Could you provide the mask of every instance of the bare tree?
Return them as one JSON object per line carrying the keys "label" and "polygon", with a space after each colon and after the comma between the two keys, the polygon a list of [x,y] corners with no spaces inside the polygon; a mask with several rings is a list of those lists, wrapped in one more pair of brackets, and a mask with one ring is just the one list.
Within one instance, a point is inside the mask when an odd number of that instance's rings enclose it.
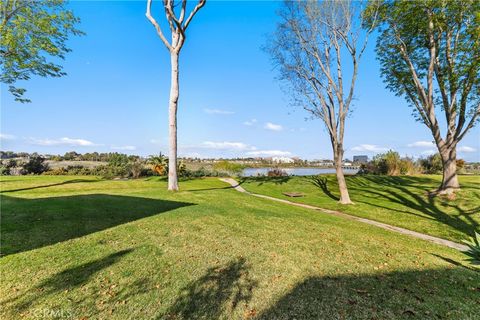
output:
{"label": "bare tree", "polygon": [[294,104],[301,106],[313,116],[322,120],[329,134],[333,153],[337,179],[340,193],[340,203],[345,204],[351,203],[342,168],[342,163],[344,151],[343,143],[345,130],[345,124],[354,96],[354,89],[357,77],[359,61],[366,47],[368,36],[372,29],[367,29],[364,33],[361,24],[362,3],[353,1],[333,0],[319,1],[285,1],[284,5],[280,12],[281,21],[278,25],[276,33],[268,49],[272,56],[274,63],[279,67],[281,79],[285,81],[289,90],[293,95]]}
{"label": "bare tree", "polygon": [[146,16],[155,28],[158,35],[170,53],[171,61],[171,85],[169,103],[169,155],[168,190],[174,191],[178,191],[177,162],[177,114],[179,94],[179,58],[180,52],[185,42],[186,36],[186,30],[197,12],[205,5],[206,0],[199,0],[188,16],[186,15],[187,7],[187,0],[175,3],[175,0],[163,0],[162,4],[166,17],[171,35],[170,43],[165,36],[159,24],[151,14],[151,10],[152,0],[147,0]]}

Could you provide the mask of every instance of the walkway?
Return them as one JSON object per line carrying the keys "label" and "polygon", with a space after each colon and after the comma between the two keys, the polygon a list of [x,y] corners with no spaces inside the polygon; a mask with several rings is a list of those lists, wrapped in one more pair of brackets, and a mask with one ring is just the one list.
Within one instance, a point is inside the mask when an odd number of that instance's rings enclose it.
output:
{"label": "walkway", "polygon": [[465,251],[469,248],[465,245],[444,239],[432,236],[417,232],[383,223],[372,220],[346,214],[338,211],[326,209],[306,204],[298,203],[287,200],[249,192],[244,189],[236,180],[229,178],[221,178],[220,180],[229,184],[237,191],[257,197],[266,199],[291,205],[304,208],[316,210],[326,214],[328,214],[372,225],[387,230],[410,236],[452,248],[462,251]]}

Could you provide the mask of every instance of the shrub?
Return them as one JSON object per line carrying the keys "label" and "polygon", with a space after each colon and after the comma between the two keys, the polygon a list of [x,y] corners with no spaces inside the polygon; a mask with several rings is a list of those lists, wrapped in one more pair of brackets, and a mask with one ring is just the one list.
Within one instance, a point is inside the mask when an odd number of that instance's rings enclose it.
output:
{"label": "shrub", "polygon": [[418,172],[418,170],[414,162],[411,158],[405,157],[407,158],[402,158],[400,161],[400,174],[405,175],[410,175],[414,174]]}
{"label": "shrub", "polygon": [[68,171],[64,168],[54,168],[56,169],[51,169],[43,173],[43,175],[67,175],[68,173]]}
{"label": "shrub", "polygon": [[10,168],[7,167],[3,165],[1,165],[0,168],[0,175],[3,176],[10,175]]}
{"label": "shrub", "polygon": [[464,240],[463,242],[470,248],[464,253],[469,257],[468,259],[472,264],[476,265],[480,265],[480,234],[476,232],[475,233],[475,237],[471,237],[469,241]]}
{"label": "shrub", "polygon": [[245,167],[241,164],[235,163],[224,160],[217,162],[213,165],[213,169],[216,171],[229,174],[232,175],[236,175],[240,173],[241,173],[244,168]]}
{"label": "shrub", "polygon": [[130,163],[130,174],[134,179],[139,178],[142,174],[144,167],[143,163],[141,161],[137,160],[136,160]]}
{"label": "shrub", "polygon": [[281,169],[276,168],[271,170],[270,169],[267,173],[267,176],[270,177],[281,177],[288,176],[287,172],[285,170],[281,170]]}
{"label": "shrub", "polygon": [[439,153],[435,154],[427,157],[428,158],[421,159],[420,158],[419,163],[422,169],[423,173],[433,174],[437,174],[442,172],[443,168],[441,157]]}
{"label": "shrub", "polygon": [[419,170],[418,168],[411,158],[406,157],[402,158],[400,157],[399,153],[392,150],[385,153],[376,155],[370,162],[361,165],[358,174],[370,174],[385,175],[396,176],[400,174],[405,175],[409,175],[417,173]]}
{"label": "shrub", "polygon": [[463,159],[457,159],[456,161],[456,165],[457,171],[462,171],[464,168],[466,163],[465,162]]}
{"label": "shrub", "polygon": [[110,157],[107,167],[101,169],[105,171],[102,175],[106,178],[123,177],[128,177],[131,172],[131,164],[127,155],[117,153],[113,153]]}
{"label": "shrub", "polygon": [[45,159],[42,157],[38,155],[32,155],[29,159],[23,166],[23,170],[25,174],[40,174],[48,170],[48,164],[44,163]]}

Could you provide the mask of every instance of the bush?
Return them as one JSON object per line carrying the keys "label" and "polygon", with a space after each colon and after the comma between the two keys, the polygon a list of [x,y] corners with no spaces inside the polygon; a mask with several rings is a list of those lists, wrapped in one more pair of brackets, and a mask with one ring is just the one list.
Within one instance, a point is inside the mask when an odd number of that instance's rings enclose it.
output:
{"label": "bush", "polygon": [[56,169],[51,169],[43,173],[43,175],[67,175],[68,173],[68,171],[64,168],[54,168]]}
{"label": "bush", "polygon": [[3,165],[1,166],[0,167],[0,175],[3,176],[10,175],[10,168],[7,167]]}
{"label": "bush", "polygon": [[405,175],[409,175],[417,173],[419,170],[418,168],[411,158],[406,157],[402,158],[400,157],[399,153],[392,150],[385,153],[376,155],[373,160],[365,164],[360,165],[359,174],[372,174],[383,175],[396,176],[400,174]]}
{"label": "bush", "polygon": [[284,170],[282,170],[277,168],[268,171],[267,174],[268,177],[281,177],[288,176],[287,172]]}
{"label": "bush", "polygon": [[29,159],[23,166],[23,170],[24,174],[40,174],[48,170],[48,164],[44,163],[45,159],[42,157],[38,155],[32,155]]}
{"label": "bush", "polygon": [[218,172],[225,173],[231,175],[236,175],[240,174],[243,170],[244,166],[240,164],[231,162],[224,160],[217,162],[213,165],[213,169]]}
{"label": "bush", "polygon": [[456,162],[456,167],[457,171],[463,171],[464,168],[466,163],[465,160],[461,159],[457,159]]}
{"label": "bush", "polygon": [[134,161],[130,163],[130,174],[134,179],[138,178],[142,175],[144,167],[143,163],[141,161],[137,160]]}
{"label": "bush", "polygon": [[442,161],[441,157],[439,153],[436,153],[436,154],[429,156],[428,157],[423,159],[419,159],[419,163],[422,169],[423,174],[424,173],[431,174],[437,174],[442,172],[443,168]]}
{"label": "bush", "polygon": [[400,174],[405,175],[411,175],[417,173],[419,171],[413,160],[410,158],[407,157],[400,160]]}

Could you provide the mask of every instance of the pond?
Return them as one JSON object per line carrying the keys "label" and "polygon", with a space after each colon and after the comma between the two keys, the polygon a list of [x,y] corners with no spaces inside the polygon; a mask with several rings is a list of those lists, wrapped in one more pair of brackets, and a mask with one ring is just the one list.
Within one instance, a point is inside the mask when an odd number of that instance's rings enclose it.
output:
{"label": "pond", "polygon": [[[297,167],[293,168],[279,168],[284,171],[289,175],[298,176],[304,176],[324,174],[334,174],[336,169],[330,168],[323,168],[301,167]],[[262,167],[260,168],[245,168],[242,172],[242,176],[246,177],[263,175],[267,175],[268,171],[272,170],[275,168],[267,167]],[[350,175],[358,173],[358,169],[343,169],[344,175]]]}

